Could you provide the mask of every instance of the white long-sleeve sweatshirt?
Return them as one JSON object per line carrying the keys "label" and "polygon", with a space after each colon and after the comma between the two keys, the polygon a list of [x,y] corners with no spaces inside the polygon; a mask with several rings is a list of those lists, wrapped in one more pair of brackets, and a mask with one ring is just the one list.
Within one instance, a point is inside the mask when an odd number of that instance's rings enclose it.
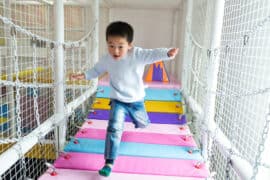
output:
{"label": "white long-sleeve sweatshirt", "polygon": [[170,59],[167,54],[169,50],[168,48],[147,49],[143,49],[138,47],[134,47],[128,51],[127,55],[123,58],[119,60],[115,61],[110,54],[103,56],[95,66],[85,72],[85,76],[87,80],[98,77],[100,75],[108,71],[110,78],[110,83],[111,89],[110,94],[110,98],[129,103],[143,100],[145,95],[143,80],[143,76],[144,70],[145,65],[154,63],[155,62],[163,60],[168,60]]}

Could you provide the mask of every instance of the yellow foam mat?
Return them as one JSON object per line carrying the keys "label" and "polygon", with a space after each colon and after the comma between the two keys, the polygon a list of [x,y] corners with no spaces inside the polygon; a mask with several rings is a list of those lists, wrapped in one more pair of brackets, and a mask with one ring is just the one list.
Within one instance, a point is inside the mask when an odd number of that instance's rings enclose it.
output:
{"label": "yellow foam mat", "polygon": [[[56,159],[56,155],[54,145],[52,144],[45,144],[41,145],[36,145],[27,153],[26,153],[25,157],[30,158],[34,158],[39,159],[43,158],[52,160]],[[0,144],[0,154],[1,154],[13,146],[13,144],[11,143],[9,144]]]}
{"label": "yellow foam mat", "polygon": [[[177,113],[182,114],[183,112],[183,108],[181,103],[179,102],[160,101],[145,101],[145,104],[147,112],[156,112],[173,113]],[[96,99],[93,104],[92,108],[95,109],[106,109],[106,110],[110,109],[109,102],[110,100],[106,98],[96,98]]]}
{"label": "yellow foam mat", "polygon": [[3,123],[7,122],[8,119],[4,117],[0,117],[0,125]]}

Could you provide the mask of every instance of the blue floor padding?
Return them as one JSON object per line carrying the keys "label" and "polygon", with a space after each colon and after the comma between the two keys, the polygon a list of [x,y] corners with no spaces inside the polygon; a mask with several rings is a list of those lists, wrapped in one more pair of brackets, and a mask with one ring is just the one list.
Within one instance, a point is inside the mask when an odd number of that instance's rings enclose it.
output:
{"label": "blue floor padding", "polygon": [[[178,146],[167,145],[149,144],[141,143],[125,142],[121,142],[121,145],[119,151],[119,155],[130,156],[152,157],[161,158],[183,159],[192,160],[202,160],[202,158],[199,152],[195,152],[191,154],[188,153],[189,148],[188,147]],[[103,140],[86,139],[82,138],[78,138],[79,143],[77,144],[76,144],[72,141],[69,142],[65,148],[64,151],[69,152],[74,152],[93,153],[102,154],[104,153],[105,145],[105,141]]]}
{"label": "blue floor padding", "polygon": [[[181,99],[180,91],[173,89],[166,89],[150,88],[146,88],[145,91],[146,93],[145,100],[162,101],[181,101],[182,97]],[[96,96],[96,97],[101,98],[109,98],[110,96],[110,87],[106,86],[99,86],[98,88],[98,92]]]}

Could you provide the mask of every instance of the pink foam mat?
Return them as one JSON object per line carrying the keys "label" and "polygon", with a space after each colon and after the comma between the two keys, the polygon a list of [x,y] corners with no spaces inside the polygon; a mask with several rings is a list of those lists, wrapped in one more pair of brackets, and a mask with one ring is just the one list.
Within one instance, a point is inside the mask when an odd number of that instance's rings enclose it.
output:
{"label": "pink foam mat", "polygon": [[[175,125],[169,124],[151,124],[146,128],[141,129],[139,128],[134,128],[134,124],[130,122],[125,122],[125,124],[124,131],[139,132],[153,133],[170,134],[183,135],[187,135],[191,134],[190,130],[189,130],[188,126]],[[106,129],[107,127],[108,120],[98,120],[90,119],[92,120],[88,120],[83,124],[82,129],[87,128]]]}
{"label": "pink foam mat", "polygon": [[113,172],[109,177],[103,177],[98,174],[97,171],[82,170],[66,169],[56,169],[57,175],[52,177],[51,172],[52,172],[50,169],[44,173],[38,180],[88,180],[204,180],[204,178],[193,178],[185,177],[165,176],[147,175],[137,174],[117,173]]}
{"label": "pink foam mat", "polygon": [[[122,141],[127,142],[136,142],[143,143],[156,144],[173,145],[186,146],[193,147],[197,146],[193,138],[189,136],[179,135],[166,134],[156,133],[134,132],[128,131],[124,131],[122,137]],[[101,139],[105,139],[106,135],[106,130],[103,129],[89,128],[79,130],[75,136],[75,137],[80,138]]]}
{"label": "pink foam mat", "polygon": [[[151,175],[175,176],[184,177],[189,177],[204,178],[208,177],[209,173],[204,163],[199,165],[201,166],[197,167],[196,166],[197,161],[193,160],[170,159],[160,158],[147,158],[143,157],[123,156],[119,156],[116,160],[113,168],[113,172],[122,173],[146,174]],[[59,157],[55,162],[54,165],[57,168],[72,169],[89,170],[96,171],[100,169],[104,164],[104,158],[102,154],[96,154],[80,153],[68,152],[69,158],[65,158],[64,156]]]}

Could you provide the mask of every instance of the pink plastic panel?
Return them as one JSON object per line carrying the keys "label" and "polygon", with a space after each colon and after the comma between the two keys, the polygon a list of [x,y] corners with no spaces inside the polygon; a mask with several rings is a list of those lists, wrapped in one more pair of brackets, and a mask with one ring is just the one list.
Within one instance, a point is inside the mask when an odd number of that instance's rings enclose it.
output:
{"label": "pink plastic panel", "polygon": [[[166,134],[154,133],[136,132],[128,131],[124,131],[123,135],[122,136],[122,141],[127,142],[137,142],[141,143],[158,144],[172,145],[187,146],[195,147],[197,145],[196,144],[193,138],[189,136],[180,135]],[[75,137],[80,138],[101,139],[105,139],[106,134],[106,130],[102,129],[88,128],[84,128],[86,129],[81,129],[75,136]]]}
{"label": "pink plastic panel", "polygon": [[[190,160],[173,159],[157,158],[147,158],[141,157],[123,156],[119,156],[116,160],[113,168],[113,172],[126,173],[144,174],[157,175],[174,176],[187,177],[198,177],[200,178],[207,177],[209,173],[204,164],[200,164],[199,168],[194,167],[197,162],[198,161]],[[98,171],[104,164],[103,154],[74,153],[69,153],[69,158],[65,158],[64,156],[60,157],[56,160],[54,164],[56,168],[76,169]]]}
{"label": "pink plastic panel", "polygon": [[[126,131],[139,132],[153,133],[170,134],[185,135],[189,135],[190,133],[189,128],[186,126],[175,125],[167,124],[150,124],[147,128],[141,129],[136,129],[133,124],[129,122],[125,122],[125,126],[124,130]],[[108,121],[106,120],[88,120],[83,124],[82,128],[89,128],[106,129]]]}
{"label": "pink plastic panel", "polygon": [[56,169],[57,175],[55,176],[50,176],[51,170],[49,170],[38,179],[41,180],[204,180],[204,178],[193,178],[183,177],[165,176],[147,175],[137,174],[117,173],[113,172],[109,177],[103,177],[98,174],[97,171],[78,170],[70,169]]}

